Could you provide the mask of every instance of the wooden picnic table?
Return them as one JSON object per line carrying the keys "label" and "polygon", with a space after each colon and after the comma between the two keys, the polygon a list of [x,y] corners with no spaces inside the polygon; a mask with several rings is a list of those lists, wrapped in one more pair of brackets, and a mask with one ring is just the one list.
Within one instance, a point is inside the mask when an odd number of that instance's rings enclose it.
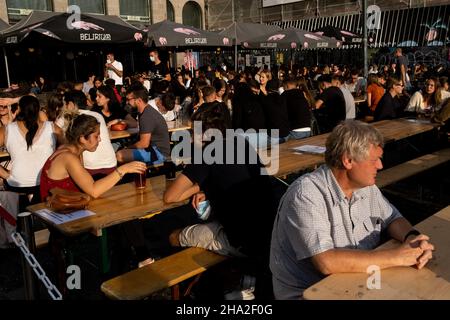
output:
{"label": "wooden picnic table", "polygon": [[[281,177],[304,170],[313,169],[325,162],[324,155],[309,154],[294,152],[293,148],[306,145],[312,145],[324,147],[326,143],[329,133],[298,140],[290,140],[285,143],[280,145],[273,150],[263,150],[258,153],[265,164],[269,161],[279,161],[279,168],[275,175]],[[432,130],[439,125],[433,124],[426,120],[396,119],[394,120],[385,120],[377,122],[371,124],[381,132],[384,138],[386,143],[394,142]],[[275,151],[273,157],[270,151]],[[278,155],[276,154],[279,147]]]}
{"label": "wooden picnic table", "polygon": [[109,130],[110,140],[112,141],[120,139],[128,138],[131,137],[132,134],[127,130],[115,131]]}
{"label": "wooden picnic table", "polygon": [[187,120],[181,121],[176,120],[172,121],[167,121],[168,128],[170,133],[183,130],[190,130],[191,128],[191,122]]}
{"label": "wooden picnic table", "polygon": [[[172,133],[178,131],[191,129],[191,125],[190,121],[185,120],[187,121],[169,121],[165,122],[167,123],[169,133]],[[131,129],[119,131],[115,131],[109,130],[110,138],[112,141],[115,140],[127,138],[131,137],[133,135],[138,133],[138,131],[135,127]]]}
{"label": "wooden picnic table", "polygon": [[[304,298],[314,300],[342,299],[349,300],[367,300],[371,299],[394,300],[412,299],[417,300],[450,299],[450,205],[430,217],[415,226],[416,229],[429,236],[436,249],[433,253],[433,258],[421,271],[414,267],[398,267],[381,270],[381,289],[368,289],[366,283],[369,275],[365,273],[342,273],[329,276],[304,291]],[[382,245],[378,249],[387,249],[399,243],[394,239]]]}
{"label": "wooden picnic table", "polygon": [[[177,203],[167,204],[163,203],[163,195],[166,188],[166,180],[165,176],[156,176],[147,180],[145,189],[141,190],[136,189],[134,182],[115,186],[110,190],[98,198],[90,201],[88,209],[96,215],[61,224],[56,224],[38,215],[47,224],[54,227],[67,236],[72,236],[86,232],[91,232],[97,235],[101,235],[101,229],[146,216],[150,214],[155,214],[168,209],[180,206],[188,202],[186,201]],[[26,208],[31,212],[36,215],[36,211],[46,208],[45,203],[41,203]]]}

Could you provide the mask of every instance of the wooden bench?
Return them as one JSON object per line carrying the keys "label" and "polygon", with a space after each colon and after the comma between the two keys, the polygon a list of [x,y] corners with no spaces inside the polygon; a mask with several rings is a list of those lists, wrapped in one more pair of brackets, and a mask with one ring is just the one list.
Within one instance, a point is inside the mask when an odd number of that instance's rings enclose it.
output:
{"label": "wooden bench", "polygon": [[433,153],[425,155],[420,157],[406,162],[385,170],[379,172],[377,176],[377,180],[376,185],[381,188],[412,176],[437,166],[441,164],[445,163],[450,160],[450,147]]}
{"label": "wooden bench", "polygon": [[101,289],[108,298],[120,300],[140,300],[166,288],[172,288],[172,300],[180,300],[179,285],[180,283],[191,278],[196,277],[193,282],[189,285],[183,296],[187,295],[202,273],[211,267],[226,260],[226,256],[219,255],[207,250],[201,248],[191,247],[170,256],[164,258],[142,268],[136,269],[102,283]]}

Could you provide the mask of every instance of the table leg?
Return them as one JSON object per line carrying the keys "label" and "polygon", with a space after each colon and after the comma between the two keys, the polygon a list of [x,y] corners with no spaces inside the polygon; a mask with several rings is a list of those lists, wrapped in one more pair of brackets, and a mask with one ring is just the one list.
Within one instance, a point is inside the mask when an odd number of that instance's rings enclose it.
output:
{"label": "table leg", "polygon": [[[17,224],[17,228],[24,240],[30,252],[34,255],[36,250],[35,249],[35,242],[33,230],[32,225],[32,214],[29,212],[25,212],[18,214]],[[37,280],[34,274],[33,270],[23,255],[21,255],[21,262],[22,266],[24,283],[25,293],[25,300],[35,300],[39,298],[39,292],[37,284]]]}
{"label": "table leg", "polygon": [[99,240],[100,242],[101,270],[104,275],[110,271],[110,262],[108,249],[107,238],[107,232],[105,227],[103,230],[102,228],[102,233]]}

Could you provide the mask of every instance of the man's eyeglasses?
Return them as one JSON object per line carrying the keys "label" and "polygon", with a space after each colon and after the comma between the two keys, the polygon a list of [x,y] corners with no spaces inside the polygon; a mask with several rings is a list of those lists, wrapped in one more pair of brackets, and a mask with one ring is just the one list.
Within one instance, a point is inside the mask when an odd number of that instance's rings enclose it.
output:
{"label": "man's eyeglasses", "polygon": [[404,86],[403,84],[395,84],[395,86],[405,87]]}
{"label": "man's eyeglasses", "polygon": [[126,101],[127,103],[131,101],[131,100],[135,100],[137,98],[131,97],[133,98],[127,98]]}
{"label": "man's eyeglasses", "polygon": [[0,109],[5,109],[9,107],[5,105],[0,105]]}

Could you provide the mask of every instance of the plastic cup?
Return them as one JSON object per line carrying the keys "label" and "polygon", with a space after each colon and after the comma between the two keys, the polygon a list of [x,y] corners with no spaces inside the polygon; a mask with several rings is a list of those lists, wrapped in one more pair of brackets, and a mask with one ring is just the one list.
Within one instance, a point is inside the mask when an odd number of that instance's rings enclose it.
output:
{"label": "plastic cup", "polygon": [[144,189],[146,186],[146,172],[142,172],[144,173],[136,173],[135,176],[135,184],[137,189]]}

